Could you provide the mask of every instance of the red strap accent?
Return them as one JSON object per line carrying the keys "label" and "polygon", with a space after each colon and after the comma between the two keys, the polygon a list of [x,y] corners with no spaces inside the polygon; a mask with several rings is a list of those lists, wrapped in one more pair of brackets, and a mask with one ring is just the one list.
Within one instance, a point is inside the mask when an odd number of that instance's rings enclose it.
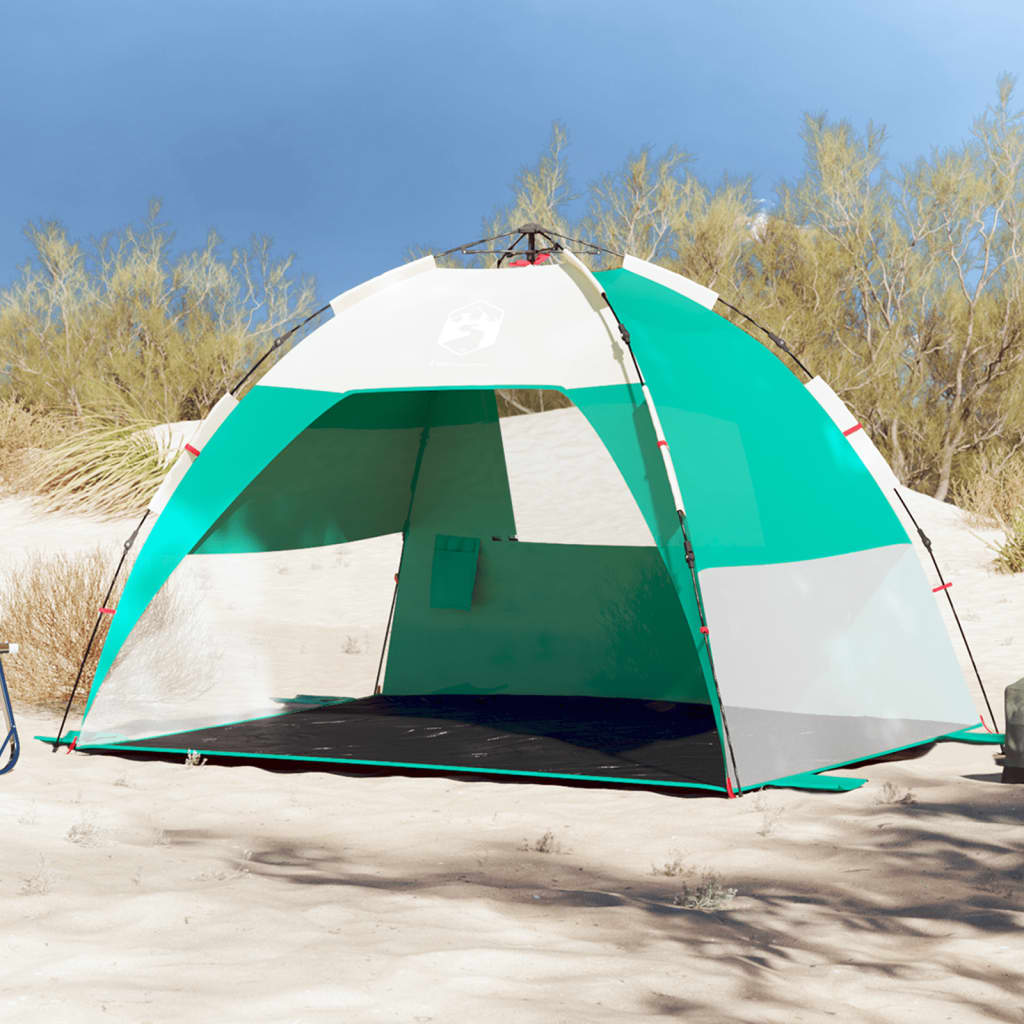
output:
{"label": "red strap accent", "polygon": [[983,726],[986,731],[991,734],[995,731],[990,729],[984,719],[983,716],[979,716],[979,720]]}
{"label": "red strap accent", "polygon": [[858,430],[862,429],[862,424],[858,422],[858,423],[843,431],[843,436],[849,436]]}
{"label": "red strap accent", "polygon": [[394,576],[394,580],[396,584],[399,582],[399,574],[395,572]]}
{"label": "red strap accent", "polygon": [[700,632],[705,635],[709,635],[709,630],[707,626],[703,626],[701,627],[700,628]]}
{"label": "red strap accent", "polygon": [[187,443],[184,446],[186,451],[196,457],[200,455],[200,450],[192,445]]}
{"label": "red strap accent", "polygon": [[736,795],[733,790],[731,781],[727,775],[726,782],[726,786],[727,798],[731,799],[736,797]]}
{"label": "red strap accent", "polygon": [[99,614],[103,615],[104,614],[114,616],[115,608],[101,607],[99,610]]}
{"label": "red strap accent", "polygon": [[72,740],[69,746],[69,751],[72,751],[76,749],[78,742],[79,736],[76,735]]}
{"label": "red strap accent", "polygon": [[657,441],[657,445],[660,446],[668,447],[668,443],[667,441],[662,439]]}
{"label": "red strap accent", "polygon": [[949,589],[952,585],[951,581],[938,586],[932,588],[932,592],[935,593]]}
{"label": "red strap accent", "polygon": [[[507,265],[510,267],[521,267],[530,266],[531,264],[529,260],[524,259],[511,262]],[[549,259],[549,254],[543,253],[537,255],[532,265],[539,265],[545,262]]]}

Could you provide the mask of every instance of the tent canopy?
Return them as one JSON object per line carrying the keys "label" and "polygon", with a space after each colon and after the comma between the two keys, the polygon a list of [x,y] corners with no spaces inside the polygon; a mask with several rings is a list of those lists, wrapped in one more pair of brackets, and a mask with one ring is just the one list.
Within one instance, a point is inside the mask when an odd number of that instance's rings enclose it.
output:
{"label": "tent canopy", "polygon": [[[629,256],[621,269],[592,274],[569,256],[530,268],[442,269],[425,257],[355,288],[332,302],[333,317],[289,353],[239,402],[219,405],[154,502],[152,522],[108,631],[78,746],[221,750],[246,754],[745,788],[933,739],[978,719],[906,531],[878,479],[834,421],[836,399],[820,381],[806,389],[774,355],[712,311],[713,292]],[[225,646],[249,596],[303,570],[320,604],[309,616],[310,630],[338,642],[319,573],[363,544],[394,534],[401,539],[392,628],[377,693],[338,701],[329,658],[305,656],[304,638],[261,636],[239,651]],[[522,511],[495,390],[558,389],[570,399],[591,446],[580,458],[611,463],[605,488],[588,495],[585,511],[565,503],[558,543],[517,534]],[[628,539],[613,530],[594,544],[584,520],[599,521],[617,506],[636,520]],[[313,706],[275,703],[292,682],[296,693],[321,694]],[[682,520],[673,495],[673,471],[686,509]],[[695,574],[685,559],[687,535],[695,555]]]}

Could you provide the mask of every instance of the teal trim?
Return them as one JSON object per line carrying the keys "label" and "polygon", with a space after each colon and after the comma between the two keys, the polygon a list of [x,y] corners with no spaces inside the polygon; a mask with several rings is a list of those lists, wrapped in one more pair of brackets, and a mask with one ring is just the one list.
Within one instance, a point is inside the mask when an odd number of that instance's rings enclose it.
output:
{"label": "teal trim", "polygon": [[939,740],[980,745],[1005,745],[1005,734],[974,731],[985,727],[979,723],[960,730],[957,730],[940,737]]}
{"label": "teal trim", "polygon": [[[563,773],[497,769],[456,765],[445,765],[409,762],[345,759],[316,756],[296,757],[289,755],[197,749],[198,754],[213,757],[251,758],[319,763],[364,765],[375,767],[405,768],[420,769],[432,771],[559,779],[573,781],[589,781],[644,786],[654,786],[705,790],[724,793],[726,789],[714,785],[654,779],[636,779]],[[76,748],[85,752],[112,751],[131,751],[186,755],[189,751],[184,748],[162,747],[122,744],[110,745],[85,744]]]}
{"label": "teal trim", "polygon": [[812,791],[835,792],[847,792],[855,790],[866,784],[868,780],[860,778],[826,777],[815,773],[801,773],[774,780],[754,786],[745,786],[741,791],[746,792],[763,788],[787,788]]}
{"label": "teal trim", "polygon": [[61,746],[70,746],[72,742],[79,737],[80,733],[76,730],[71,730],[63,733],[58,743],[57,737],[49,737],[36,734],[33,738],[51,746],[56,743]]}
{"label": "teal trim", "polygon": [[699,568],[798,561],[910,542],[905,531],[861,459],[814,398],[773,354],[723,318],[665,287],[625,270],[610,270],[597,275],[630,335],[633,347],[658,409],[679,479]]}

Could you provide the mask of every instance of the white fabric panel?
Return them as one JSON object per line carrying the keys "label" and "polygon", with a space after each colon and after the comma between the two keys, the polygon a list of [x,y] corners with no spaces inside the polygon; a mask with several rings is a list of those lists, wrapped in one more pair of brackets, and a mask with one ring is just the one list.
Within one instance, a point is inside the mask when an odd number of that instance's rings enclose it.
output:
{"label": "white fabric panel", "polygon": [[817,559],[768,565],[709,568],[698,573],[724,705],[817,715],[858,716],[972,723],[977,715],[928,584],[910,543]]}
{"label": "white fabric panel", "polygon": [[278,700],[302,694],[360,697],[371,694],[402,545],[398,534],[348,543],[300,550],[243,554],[188,555],[152,601],[115,660],[83,726],[82,743],[117,742],[243,720],[279,712],[283,706]]}
{"label": "white fabric panel", "polygon": [[[863,426],[846,436],[848,440],[889,500],[893,503],[892,491],[900,484],[890,466],[874,444]],[[842,432],[858,425],[859,421],[825,381],[819,377],[815,377],[806,384],[806,388],[818,402]]]}
{"label": "white fabric panel", "polygon": [[514,269],[435,269],[425,264],[413,273],[386,279],[392,282],[343,307],[270,370],[260,385],[338,391],[381,388],[482,387],[546,386],[571,388],[634,382],[635,373],[616,331],[607,323],[589,291],[580,287],[578,271],[570,262]]}
{"label": "white fabric panel", "polygon": [[654,264],[628,254],[623,258],[623,269],[662,285],[709,309],[713,308],[718,298],[718,293],[681,275]]}
{"label": "white fabric panel", "polygon": [[[229,393],[221,397],[204,420],[200,422],[188,442],[192,446],[200,451],[237,405],[238,401]],[[159,515],[196,457],[189,452],[183,450],[148,505],[150,512]]]}
{"label": "white fabric panel", "polygon": [[335,316],[371,296],[422,273],[437,269],[433,255],[429,255],[392,269],[352,288],[331,300],[332,311]]}

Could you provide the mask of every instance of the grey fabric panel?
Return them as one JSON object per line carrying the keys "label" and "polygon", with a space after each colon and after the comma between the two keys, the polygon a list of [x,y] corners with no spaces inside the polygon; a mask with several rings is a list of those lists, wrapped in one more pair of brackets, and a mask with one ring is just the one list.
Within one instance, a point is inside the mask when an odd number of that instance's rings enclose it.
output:
{"label": "grey fabric panel", "polygon": [[818,770],[839,764],[866,759],[875,755],[923,742],[963,727],[967,722],[801,714],[726,705],[725,712],[729,731],[735,751],[740,784],[745,788],[794,774]]}
{"label": "grey fabric panel", "polygon": [[[769,565],[707,569],[700,573],[712,647],[724,705],[816,716],[850,716],[846,720],[861,718],[969,724],[978,718],[930,588],[910,544],[890,546],[819,559]],[[804,738],[779,737],[797,753]],[[871,750],[882,749],[887,741],[871,741]],[[792,770],[805,770],[810,764],[800,762]],[[825,761],[832,764],[840,757],[826,756]]]}

